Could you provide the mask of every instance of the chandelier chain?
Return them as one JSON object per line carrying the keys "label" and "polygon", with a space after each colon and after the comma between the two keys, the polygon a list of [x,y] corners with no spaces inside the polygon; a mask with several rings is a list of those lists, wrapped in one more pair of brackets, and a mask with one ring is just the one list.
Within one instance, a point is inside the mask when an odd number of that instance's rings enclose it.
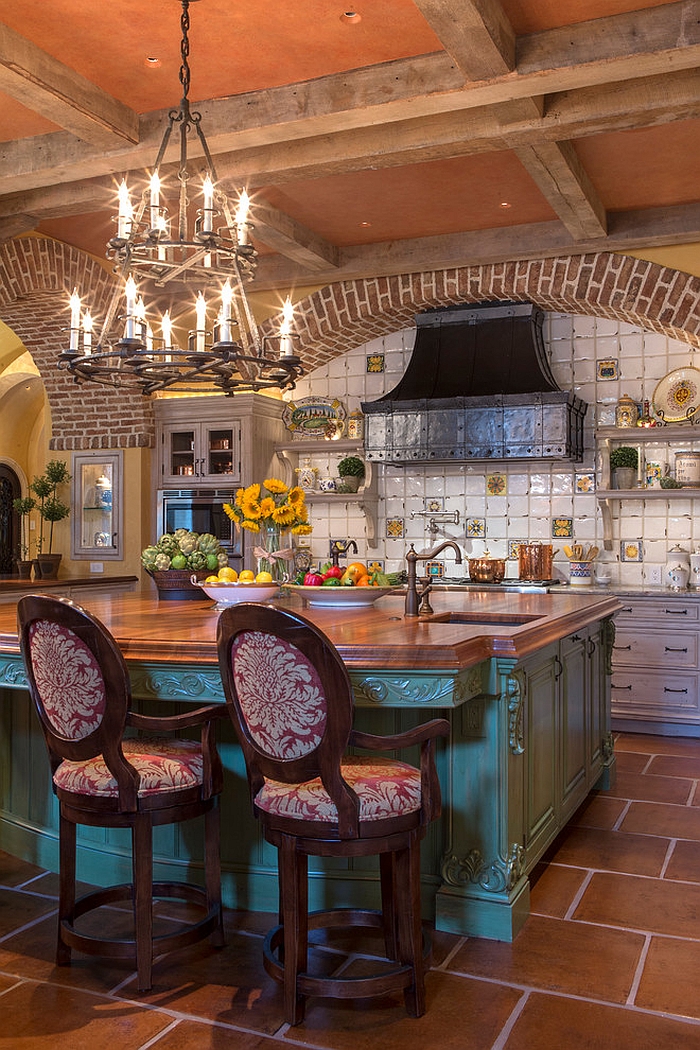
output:
{"label": "chandelier chain", "polygon": [[190,69],[188,60],[189,56],[189,31],[190,27],[189,8],[189,0],[181,0],[182,5],[181,24],[182,37],[181,42],[181,65],[179,73],[179,77],[183,90],[183,102],[188,99],[190,83]]}

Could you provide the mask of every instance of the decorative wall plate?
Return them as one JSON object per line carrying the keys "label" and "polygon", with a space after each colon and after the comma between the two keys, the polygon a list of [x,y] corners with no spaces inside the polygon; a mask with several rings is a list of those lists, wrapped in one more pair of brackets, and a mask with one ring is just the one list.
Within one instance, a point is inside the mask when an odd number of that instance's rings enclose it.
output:
{"label": "decorative wall plate", "polygon": [[660,380],[655,389],[652,400],[652,406],[655,413],[668,423],[682,422],[691,420],[700,406],[700,370],[690,366],[686,366],[672,371]]}
{"label": "decorative wall plate", "polygon": [[344,406],[339,400],[327,397],[309,396],[296,402],[292,401],[288,402],[283,413],[283,420],[288,429],[297,436],[311,438],[323,438],[326,429],[330,423],[344,425],[346,417],[346,410]]}

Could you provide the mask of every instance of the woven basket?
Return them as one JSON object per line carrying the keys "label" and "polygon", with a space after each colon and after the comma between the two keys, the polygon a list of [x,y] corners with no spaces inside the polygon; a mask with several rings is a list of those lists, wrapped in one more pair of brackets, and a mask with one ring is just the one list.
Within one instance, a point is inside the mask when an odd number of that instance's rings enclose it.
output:
{"label": "woven basket", "polygon": [[159,600],[206,600],[206,596],[202,590],[191,582],[191,578],[194,574],[199,580],[204,580],[207,574],[207,570],[194,572],[190,569],[180,570],[171,569],[166,571],[149,571],[148,573],[156,583]]}

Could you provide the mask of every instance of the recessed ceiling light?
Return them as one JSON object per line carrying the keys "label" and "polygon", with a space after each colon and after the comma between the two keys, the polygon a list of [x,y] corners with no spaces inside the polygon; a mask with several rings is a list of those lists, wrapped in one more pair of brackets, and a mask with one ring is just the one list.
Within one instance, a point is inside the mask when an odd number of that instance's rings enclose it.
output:
{"label": "recessed ceiling light", "polygon": [[370,227],[372,224],[370,222],[366,221],[361,221],[360,224],[361,227]]}
{"label": "recessed ceiling light", "polygon": [[341,22],[348,24],[357,24],[362,20],[362,16],[358,12],[354,11],[345,11],[340,17]]}
{"label": "recessed ceiling light", "polygon": [[505,201],[501,201],[499,206],[504,209],[508,209],[512,206],[510,202]]}
{"label": "recessed ceiling light", "polygon": [[154,67],[159,67],[161,64],[160,59],[154,56],[147,56],[145,60],[147,66]]}

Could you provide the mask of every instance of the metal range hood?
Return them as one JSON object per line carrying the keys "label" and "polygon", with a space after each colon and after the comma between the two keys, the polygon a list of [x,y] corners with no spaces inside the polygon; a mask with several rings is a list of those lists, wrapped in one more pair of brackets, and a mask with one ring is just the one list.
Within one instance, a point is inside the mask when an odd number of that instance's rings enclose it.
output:
{"label": "metal range hood", "polygon": [[396,387],[377,401],[361,404],[365,417],[365,455],[369,460],[392,463],[431,461],[512,460],[545,459],[579,461],[583,455],[583,422],[587,406],[579,397],[558,388],[549,366],[542,335],[543,313],[531,303],[501,302],[448,308],[418,314],[415,347],[404,376]]}

